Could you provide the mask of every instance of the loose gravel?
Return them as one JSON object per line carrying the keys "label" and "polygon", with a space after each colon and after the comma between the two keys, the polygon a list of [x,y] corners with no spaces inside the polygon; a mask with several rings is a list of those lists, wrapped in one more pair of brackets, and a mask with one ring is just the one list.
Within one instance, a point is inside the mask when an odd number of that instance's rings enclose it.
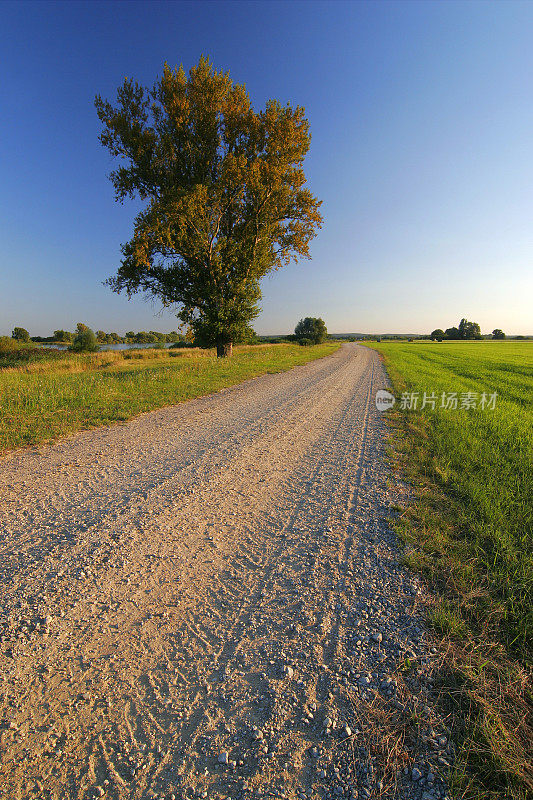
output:
{"label": "loose gravel", "polygon": [[375,351],[346,344],[336,354],[283,374],[267,375],[210,396],[139,416],[130,422],[81,433],[53,445],[14,453],[0,460],[1,587],[0,644],[0,798],[192,799],[319,798],[438,800],[448,797],[444,780],[454,755],[447,727],[435,709],[432,677],[437,656],[424,627],[425,594],[416,577],[401,566],[399,546],[386,521],[405,489],[389,471],[384,460],[385,426],[373,397],[388,381]]}

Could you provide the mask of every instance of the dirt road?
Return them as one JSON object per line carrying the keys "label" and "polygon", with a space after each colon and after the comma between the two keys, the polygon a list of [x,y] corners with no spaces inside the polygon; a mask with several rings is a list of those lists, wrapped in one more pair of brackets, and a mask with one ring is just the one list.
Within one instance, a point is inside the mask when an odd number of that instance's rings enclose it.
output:
{"label": "dirt road", "polygon": [[2,605],[0,659],[0,796],[7,798],[138,798],[373,797],[442,798],[446,794],[439,775],[451,758],[446,729],[431,707],[432,654],[421,621],[421,595],[416,578],[398,564],[399,551],[385,520],[402,489],[386,469],[384,422],[374,403],[375,391],[387,381],[375,352],[345,344],[336,354],[283,374],[267,375],[220,393],[143,415],[130,422],[82,433],[50,446],[18,452],[0,460],[1,587]]}

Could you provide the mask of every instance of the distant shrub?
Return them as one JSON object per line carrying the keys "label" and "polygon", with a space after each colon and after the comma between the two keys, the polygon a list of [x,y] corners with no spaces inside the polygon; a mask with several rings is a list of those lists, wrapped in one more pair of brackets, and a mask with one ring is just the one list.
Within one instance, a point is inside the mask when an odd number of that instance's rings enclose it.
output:
{"label": "distant shrub", "polygon": [[94,352],[99,350],[99,348],[95,333],[90,328],[79,322],[76,332],[73,343],[69,346],[69,350],[75,352]]}
{"label": "distant shrub", "polygon": [[312,343],[311,339],[303,337],[305,338],[299,338],[298,342],[300,346],[311,346],[313,345],[313,341]]}

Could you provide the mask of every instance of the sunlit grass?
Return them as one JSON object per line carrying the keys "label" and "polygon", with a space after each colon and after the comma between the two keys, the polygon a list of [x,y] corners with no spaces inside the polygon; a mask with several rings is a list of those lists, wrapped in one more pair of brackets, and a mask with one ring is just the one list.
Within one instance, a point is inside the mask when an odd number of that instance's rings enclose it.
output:
{"label": "sunlit grass", "polygon": [[214,392],[252,377],[271,372],[281,372],[331,353],[340,346],[334,342],[307,348],[291,344],[248,346],[237,347],[231,359],[216,359],[216,352],[196,349],[116,351],[77,355],[67,354],[59,361],[42,361],[21,367],[0,370],[0,452],[57,438],[81,429],[126,420],[139,413]]}
{"label": "sunlit grass", "polygon": [[531,661],[533,562],[533,342],[401,342],[371,345],[383,355],[398,399],[404,391],[439,395],[452,392],[498,393],[495,408],[445,410],[438,406],[401,411],[397,405],[388,417],[393,431],[393,458],[413,487],[412,501],[395,524],[406,543],[406,563],[425,574],[441,597],[429,616],[434,627],[446,643],[450,681],[444,690],[452,706],[459,710],[465,726],[459,735],[460,749],[453,783],[460,798],[525,798],[533,789],[533,768],[531,762],[531,710],[527,674]]}

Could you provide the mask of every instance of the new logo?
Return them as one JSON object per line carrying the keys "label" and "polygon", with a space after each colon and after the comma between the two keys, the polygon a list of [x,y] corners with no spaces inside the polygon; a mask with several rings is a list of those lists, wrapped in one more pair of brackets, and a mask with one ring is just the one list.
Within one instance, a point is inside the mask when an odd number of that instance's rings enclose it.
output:
{"label": "new logo", "polygon": [[375,401],[377,409],[381,412],[383,412],[391,409],[395,403],[395,399],[394,395],[386,390],[377,390]]}

